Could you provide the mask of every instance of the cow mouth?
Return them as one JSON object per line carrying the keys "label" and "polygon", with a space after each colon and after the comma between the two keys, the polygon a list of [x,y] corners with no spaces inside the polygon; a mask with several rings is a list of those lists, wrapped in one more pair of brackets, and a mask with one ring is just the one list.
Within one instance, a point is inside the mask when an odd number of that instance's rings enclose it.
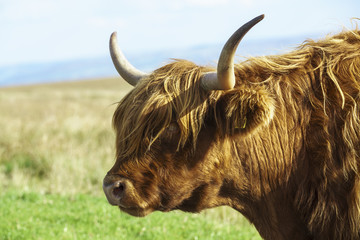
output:
{"label": "cow mouth", "polygon": [[127,207],[119,206],[119,209],[124,212],[132,216],[139,217],[144,217],[153,212],[155,210],[151,208],[147,208],[131,207]]}

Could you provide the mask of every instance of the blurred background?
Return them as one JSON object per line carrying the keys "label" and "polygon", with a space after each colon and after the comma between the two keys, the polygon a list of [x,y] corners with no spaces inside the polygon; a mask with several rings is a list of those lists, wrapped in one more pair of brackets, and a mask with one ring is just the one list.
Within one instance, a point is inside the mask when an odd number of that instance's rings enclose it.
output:
{"label": "blurred background", "polygon": [[127,56],[135,66],[145,71],[149,71],[161,65],[170,58],[185,58],[200,64],[215,64],[222,45],[233,32],[244,23],[256,16],[265,14],[265,19],[248,33],[237,53],[242,56],[277,53],[301,43],[308,38],[319,38],[326,34],[339,32],[343,26],[351,28],[350,18],[359,17],[360,7],[360,0],[297,0],[293,1],[281,0],[154,0],[150,1],[146,0],[64,0],[60,1],[48,0],[0,0],[0,86],[50,81],[75,80],[116,75],[111,63],[108,51],[108,40],[111,33],[117,31],[120,45]]}

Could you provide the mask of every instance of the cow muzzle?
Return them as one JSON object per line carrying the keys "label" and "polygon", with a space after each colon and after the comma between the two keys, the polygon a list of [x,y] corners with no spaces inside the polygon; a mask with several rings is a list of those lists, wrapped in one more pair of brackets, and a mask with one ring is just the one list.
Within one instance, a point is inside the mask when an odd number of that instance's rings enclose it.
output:
{"label": "cow muzzle", "polygon": [[108,201],[112,205],[117,206],[123,211],[133,216],[141,217],[147,215],[156,209],[153,207],[149,206],[148,202],[141,198],[131,181],[118,175],[114,175],[108,174],[103,181],[103,189]]}
{"label": "cow muzzle", "polygon": [[103,183],[103,190],[107,198],[108,202],[112,205],[121,206],[121,204],[123,200],[126,196],[126,192],[128,191],[129,185],[129,181],[123,178],[118,177],[114,175],[108,175],[104,178]]}

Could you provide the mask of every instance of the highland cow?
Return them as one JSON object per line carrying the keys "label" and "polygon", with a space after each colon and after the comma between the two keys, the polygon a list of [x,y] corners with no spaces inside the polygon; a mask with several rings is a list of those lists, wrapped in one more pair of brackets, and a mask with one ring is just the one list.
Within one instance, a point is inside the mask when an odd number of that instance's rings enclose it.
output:
{"label": "highland cow", "polygon": [[120,102],[114,114],[113,123],[116,134],[116,162],[104,178],[103,187],[109,203],[134,216],[144,216],[154,211],[180,210],[190,212],[198,212],[204,209],[225,205],[232,207],[245,216],[257,229],[264,239],[360,239],[360,49],[360,33],[359,29],[345,31],[318,41],[308,40],[290,53],[279,55],[249,58],[234,65],[234,55],[239,42],[249,29],[264,18],[262,14],[244,25],[232,35],[222,50],[217,68],[198,66],[185,60],[176,60],[148,74],[135,69],[126,59],[116,44],[116,33],[111,36],[110,45],[113,62],[120,75],[135,87]]}

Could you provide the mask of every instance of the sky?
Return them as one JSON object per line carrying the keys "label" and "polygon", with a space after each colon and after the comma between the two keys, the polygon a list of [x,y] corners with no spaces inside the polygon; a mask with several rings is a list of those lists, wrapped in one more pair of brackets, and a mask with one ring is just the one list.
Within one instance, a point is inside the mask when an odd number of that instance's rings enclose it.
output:
{"label": "sky", "polygon": [[354,0],[0,0],[0,66],[24,63],[63,61],[73,59],[90,58],[108,55],[108,41],[111,33],[117,30],[119,44],[124,52],[133,52],[152,51],[162,49],[180,48],[208,44],[223,43],[238,28],[244,23],[261,14],[265,14],[265,19],[249,32],[246,38],[250,40],[255,39],[264,39],[300,36],[310,37],[339,32],[343,26],[352,28],[350,19],[354,17],[360,18],[360,0]]}

